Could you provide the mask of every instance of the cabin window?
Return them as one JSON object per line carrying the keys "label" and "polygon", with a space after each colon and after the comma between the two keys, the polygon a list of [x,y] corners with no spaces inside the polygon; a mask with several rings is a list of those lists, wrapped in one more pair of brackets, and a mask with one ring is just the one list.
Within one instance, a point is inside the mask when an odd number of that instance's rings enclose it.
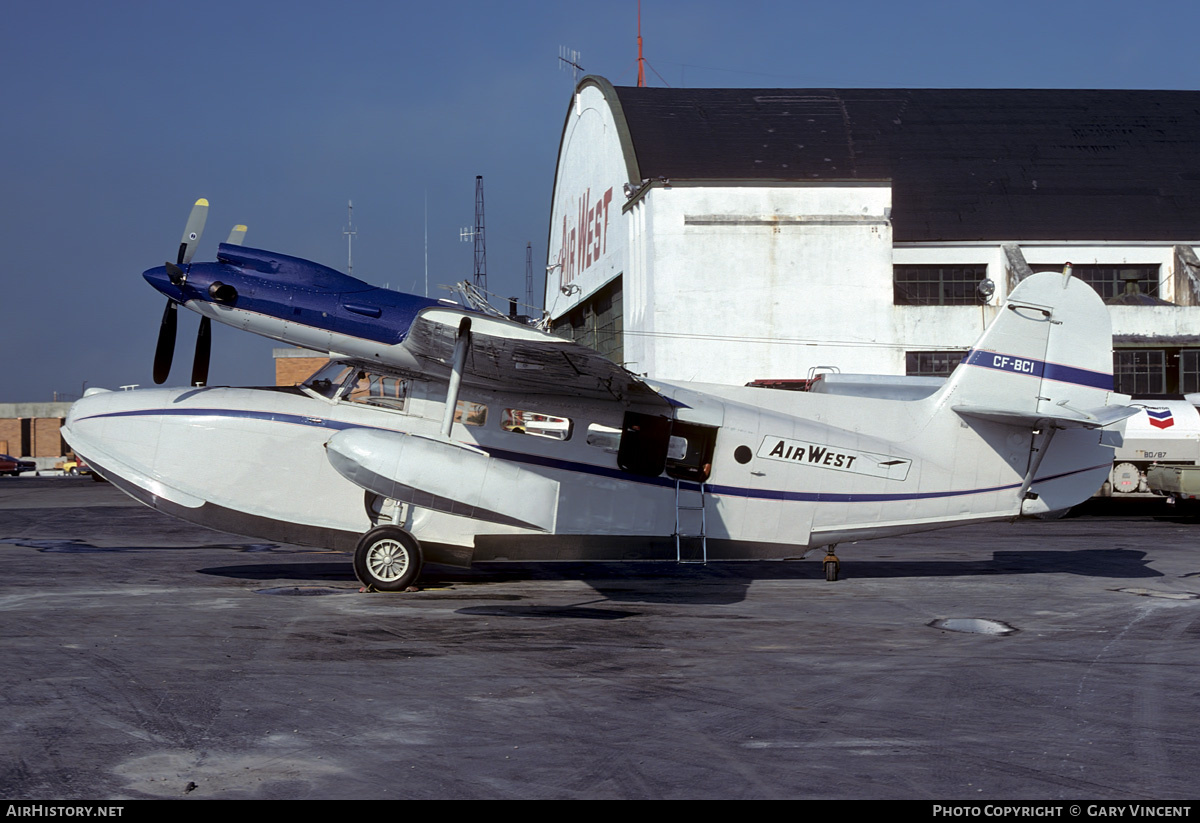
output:
{"label": "cabin window", "polygon": [[461,400],[457,402],[454,418],[454,422],[470,426],[480,427],[485,425],[487,417],[487,405],[470,401]]}
{"label": "cabin window", "polygon": [[667,474],[673,478],[702,482],[709,476],[715,447],[715,442],[718,429],[716,427],[687,423],[678,420],[673,422],[665,466]]}
{"label": "cabin window", "polygon": [[562,441],[569,439],[572,428],[572,421],[566,418],[535,411],[516,409],[504,409],[501,426],[506,431]]}
{"label": "cabin window", "polygon": [[353,402],[396,410],[405,410],[408,391],[408,381],[391,376],[368,372],[360,371],[357,376],[355,384],[350,390],[348,399]]}
{"label": "cabin window", "polygon": [[599,448],[611,453],[618,453],[621,437],[621,429],[594,423],[588,426],[586,441],[589,446]]}
{"label": "cabin window", "polygon": [[895,305],[975,305],[987,302],[978,288],[987,273],[987,265],[895,265],[893,274],[894,300]]}

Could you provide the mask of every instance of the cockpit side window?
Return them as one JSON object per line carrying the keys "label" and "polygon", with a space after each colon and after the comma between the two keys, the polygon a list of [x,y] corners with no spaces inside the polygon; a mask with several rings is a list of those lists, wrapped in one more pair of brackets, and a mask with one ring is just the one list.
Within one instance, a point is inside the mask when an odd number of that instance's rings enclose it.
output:
{"label": "cockpit side window", "polygon": [[351,366],[337,362],[330,362],[301,385],[329,399],[334,398],[345,383],[353,376],[355,369]]}

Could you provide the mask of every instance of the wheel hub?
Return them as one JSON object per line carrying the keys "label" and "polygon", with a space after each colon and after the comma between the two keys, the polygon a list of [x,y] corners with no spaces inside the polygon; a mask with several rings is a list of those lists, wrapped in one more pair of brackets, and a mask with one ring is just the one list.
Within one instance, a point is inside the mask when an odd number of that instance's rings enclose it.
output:
{"label": "wheel hub", "polygon": [[372,574],[385,581],[398,580],[406,571],[409,564],[408,552],[398,541],[389,539],[381,541],[371,548],[368,554],[368,565]]}

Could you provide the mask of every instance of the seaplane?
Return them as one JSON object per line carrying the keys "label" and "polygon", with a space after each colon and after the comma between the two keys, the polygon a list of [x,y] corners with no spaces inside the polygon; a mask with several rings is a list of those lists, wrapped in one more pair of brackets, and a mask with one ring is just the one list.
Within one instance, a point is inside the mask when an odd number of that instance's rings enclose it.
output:
{"label": "seaplane", "polygon": [[[465,565],[484,560],[738,560],[799,558],[821,548],[827,580],[838,579],[837,544],[1068,509],[1092,495],[1108,476],[1125,419],[1138,411],[1113,390],[1110,318],[1092,287],[1066,271],[1034,274],[1020,282],[960,365],[941,385],[887,376],[829,382],[823,390],[805,392],[665,381],[636,375],[587,347],[469,305],[381,289],[315,262],[246,246],[240,225],[211,262],[192,263],[208,209],[203,199],[194,207],[174,262],[147,270],[143,277],[167,299],[155,360],[155,382],[168,380],[180,305],[202,315],[191,386],[124,391],[92,389],[72,407],[62,435],[95,470],[134,498],[171,516],[239,535],[353,552],[353,569],[366,590],[399,591],[414,587],[424,563]],[[328,365],[296,387],[241,388],[206,386],[211,320],[328,355]]]}

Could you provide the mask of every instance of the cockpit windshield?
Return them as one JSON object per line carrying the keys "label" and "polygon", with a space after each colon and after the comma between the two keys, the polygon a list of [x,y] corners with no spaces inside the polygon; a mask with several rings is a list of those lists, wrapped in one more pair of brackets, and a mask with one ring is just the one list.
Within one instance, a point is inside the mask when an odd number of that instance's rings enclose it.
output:
{"label": "cockpit windshield", "polygon": [[352,366],[337,362],[331,362],[324,367],[301,385],[329,399],[333,399],[343,387],[347,383],[356,376],[357,370]]}

